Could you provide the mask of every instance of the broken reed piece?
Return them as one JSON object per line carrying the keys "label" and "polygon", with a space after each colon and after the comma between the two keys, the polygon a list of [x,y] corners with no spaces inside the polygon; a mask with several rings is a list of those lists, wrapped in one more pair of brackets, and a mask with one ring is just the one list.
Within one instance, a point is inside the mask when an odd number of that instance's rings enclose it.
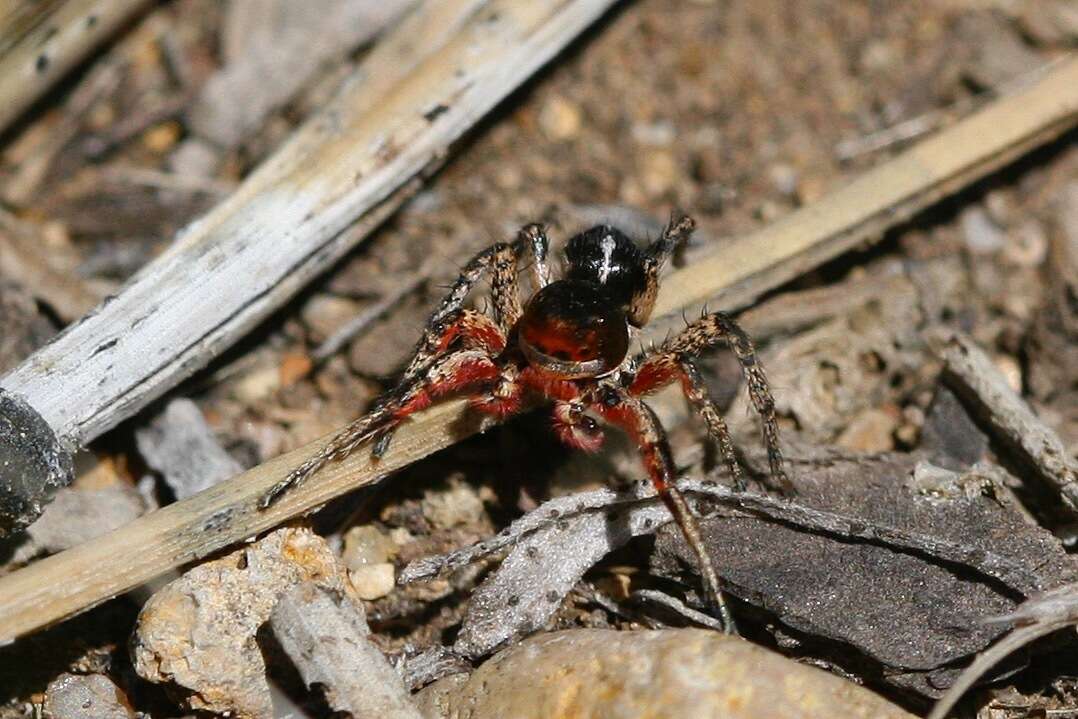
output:
{"label": "broken reed piece", "polygon": [[[1027,150],[1054,139],[1078,122],[1078,57],[1058,64],[1025,88],[997,100],[821,200],[788,216],[777,224],[721,248],[692,266],[673,274],[664,282],[658,301],[664,312],[719,294],[724,308],[739,307],[760,293],[786,283],[794,272],[808,270],[849,248],[878,238],[887,227],[934,203],[942,195],[990,173]],[[191,498],[146,515],[126,527],[79,547],[42,560],[0,580],[0,642],[8,641],[100,603],[174,567],[199,558],[304,513],[349,490],[370,485],[391,472],[447,446],[479,428],[466,423],[465,402],[455,401],[435,407],[402,426],[385,458],[374,464],[363,449],[339,463],[331,464],[263,513],[254,508],[265,491],[325,444],[329,436],[252,469]],[[557,34],[564,21],[543,31]],[[254,226],[266,227],[265,217]]]}
{"label": "broken reed piece", "polygon": [[74,0],[46,3],[18,0],[0,9],[0,47],[8,48],[0,57],[0,131],[6,129],[19,115],[144,6],[150,5],[149,0]]}
{"label": "broken reed piece", "polygon": [[1015,391],[988,355],[969,338],[957,332],[936,338],[936,353],[945,363],[945,377],[956,393],[970,405],[972,413],[987,425],[990,433],[1018,455],[1021,461],[1060,497],[1062,504],[1072,516],[1078,515],[1078,464],[1069,455],[1060,437],[1039,419]]}
{"label": "broken reed piece", "polygon": [[698,259],[665,282],[656,304],[656,316],[707,302],[712,307],[730,310],[743,308],[768,291],[850,250],[878,240],[886,230],[906,221],[941,198],[955,192],[1033,149],[1058,137],[1074,125],[1078,114],[1078,56],[1072,55],[1034,74],[1023,87],[994,101],[956,123],[928,137],[813,204],[783,217],[769,226],[724,245],[720,251]]}
{"label": "broken reed piece", "polygon": [[[230,196],[206,215],[187,226],[167,251],[146,266],[123,288],[1,379],[0,387],[33,407],[64,445],[81,446],[130,416],[198,370],[264,320],[362,240],[419,187],[424,176],[442,163],[455,141],[611,6],[615,0],[532,1],[528,0],[447,0],[421,6],[373,48],[332,103],[304,124]],[[44,476],[16,481],[43,484]]]}

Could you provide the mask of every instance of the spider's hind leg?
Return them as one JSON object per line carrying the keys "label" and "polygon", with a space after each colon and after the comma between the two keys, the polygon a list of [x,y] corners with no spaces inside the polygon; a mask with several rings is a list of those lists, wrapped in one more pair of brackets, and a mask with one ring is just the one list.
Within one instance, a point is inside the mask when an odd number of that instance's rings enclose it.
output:
{"label": "spider's hind leg", "polygon": [[[327,464],[345,458],[359,446],[373,438],[377,443],[372,453],[378,457],[377,449],[404,419],[448,395],[474,392],[487,387],[501,376],[501,368],[482,350],[462,350],[447,355],[436,361],[421,378],[402,383],[377,403],[374,409],[350,424],[332,438],[328,444],[270,489],[260,501],[260,509],[271,505],[285,492],[301,483]],[[389,445],[387,441],[382,451]]]}

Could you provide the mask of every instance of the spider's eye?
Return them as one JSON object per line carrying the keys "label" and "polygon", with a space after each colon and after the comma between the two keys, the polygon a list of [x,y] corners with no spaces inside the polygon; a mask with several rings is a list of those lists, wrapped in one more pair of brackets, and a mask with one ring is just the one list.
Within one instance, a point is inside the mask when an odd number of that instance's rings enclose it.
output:
{"label": "spider's eye", "polygon": [[627,354],[629,338],[626,316],[598,287],[589,283],[564,279],[546,286],[531,299],[518,326],[522,349],[531,363],[568,378],[593,377],[611,372],[621,364]]}
{"label": "spider's eye", "polygon": [[571,238],[565,249],[568,266],[567,278],[597,284],[617,304],[623,307],[627,306],[633,296],[646,286],[646,275],[643,255],[630,238],[614,227],[604,225],[594,227]]}

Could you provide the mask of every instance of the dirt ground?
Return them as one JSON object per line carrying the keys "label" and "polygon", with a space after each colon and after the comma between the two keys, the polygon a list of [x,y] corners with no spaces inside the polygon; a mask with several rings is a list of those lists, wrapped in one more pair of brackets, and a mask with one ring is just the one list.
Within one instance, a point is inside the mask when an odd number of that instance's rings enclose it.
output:
{"label": "dirt ground", "polygon": [[[701,227],[682,261],[811,203],[917,140],[988,102],[1039,67],[1078,46],[1078,18],[1066,0],[894,2],[818,0],[640,0],[621,4],[478,126],[425,188],[357,250],[180,391],[194,400],[223,448],[249,468],[347,423],[393,382],[438,296],[472,254],[530,221],[546,222],[557,244],[597,217],[623,218],[652,235],[675,207],[688,211]],[[928,339],[940,328],[959,329],[973,338],[1074,457],[1078,452],[1078,303],[1078,173],[1074,132],[889,232],[882,243],[825,265],[774,293],[742,317],[768,368],[793,474],[822,456],[883,458],[898,465],[980,437],[976,427],[947,434],[946,408],[970,421],[942,386],[941,364]],[[331,93],[335,81],[363,50],[332,60],[309,86],[236,147],[210,158],[211,174],[185,182],[176,152],[191,135],[183,110],[220,64],[227,3],[180,0],[154,5],[2,137],[0,191],[5,211],[40,229],[48,264],[88,298],[101,298],[171,243],[174,233],[216,203]],[[339,499],[311,521],[349,561],[371,526],[391,547],[379,559],[399,571],[411,560],[460,548],[491,536],[548,498],[644,476],[618,440],[604,457],[580,458],[556,444],[543,416],[528,416],[419,462],[371,493]],[[114,601],[0,652],[0,718],[32,716],[50,681],[64,671],[104,673],[120,686],[136,709],[158,718],[184,715],[173,697],[135,676],[127,646],[142,595]],[[914,712],[923,712],[941,688],[934,683],[988,643],[972,646],[965,660],[914,667],[816,615],[775,599],[753,579],[760,567],[736,565],[730,581],[746,637],[859,682]],[[649,622],[610,609],[640,588],[693,589],[673,535],[637,538],[591,569],[550,620],[547,628],[646,626]],[[497,564],[486,559],[476,571],[380,592],[365,606],[376,641],[386,652],[406,652],[455,641],[471,591]],[[1067,715],[1078,710],[1072,635],[1040,642],[1006,679],[974,693],[964,711],[985,719]],[[1074,522],[994,441],[969,455],[1002,468],[993,486],[1046,544],[1064,574],[1073,572]],[[14,277],[0,276],[0,372],[12,367],[77,316]],[[137,448],[134,432],[154,415],[150,411],[93,443],[80,486],[137,485],[162,503],[170,496]],[[706,366],[751,468],[759,467],[759,439],[731,358],[717,352]],[[682,400],[663,396],[659,413],[669,424],[678,461],[706,472],[715,463],[701,422],[690,420]],[[311,363],[317,347],[346,322],[413,278],[417,286],[327,361]],[[271,675],[315,717],[331,715],[268,646]],[[800,545],[786,536],[750,533],[737,539],[767,556],[769,542],[822,562],[831,550]],[[789,319],[788,293],[833,307],[807,326]],[[0,550],[0,575],[30,560],[14,546]]]}

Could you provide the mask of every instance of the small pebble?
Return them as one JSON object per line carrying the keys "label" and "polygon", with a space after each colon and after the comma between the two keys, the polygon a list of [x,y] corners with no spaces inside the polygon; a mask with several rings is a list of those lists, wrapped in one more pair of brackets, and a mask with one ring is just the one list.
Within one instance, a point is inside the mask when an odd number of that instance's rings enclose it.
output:
{"label": "small pebble", "polygon": [[795,168],[788,164],[780,163],[771,166],[768,171],[772,183],[779,192],[788,197],[792,197],[796,195],[798,191],[799,176]]}
{"label": "small pebble", "polygon": [[665,150],[653,150],[644,154],[641,170],[640,181],[645,192],[652,197],[657,197],[665,194],[673,190],[680,176],[680,170],[672,153]]}
{"label": "small pebble", "polygon": [[279,376],[280,386],[286,388],[292,386],[309,374],[313,366],[310,356],[305,353],[293,352],[283,354],[279,367]]}
{"label": "small pebble", "polygon": [[641,144],[656,147],[666,147],[672,145],[676,138],[676,130],[672,123],[664,120],[651,123],[635,123],[631,129],[632,139]]}
{"label": "small pebble", "polygon": [[478,521],[484,516],[484,506],[475,489],[458,479],[450,480],[449,488],[440,490],[425,490],[422,502],[423,513],[432,526],[439,529],[445,529]]}
{"label": "small pebble", "polygon": [[540,129],[548,139],[555,141],[561,141],[573,139],[579,134],[583,123],[581,110],[578,106],[565,98],[560,96],[556,96],[545,104],[540,113],[538,119]]}
{"label": "small pebble", "polygon": [[384,534],[376,527],[372,525],[363,525],[350,528],[344,535],[344,547],[342,555],[342,560],[348,569],[353,570],[365,565],[381,564],[389,561],[397,552],[397,545],[392,539]]}
{"label": "small pebble", "polygon": [[47,688],[44,704],[45,715],[51,719],[132,719],[135,715],[126,697],[120,689],[106,676],[99,674],[80,675],[64,673],[52,681]]}
{"label": "small pebble", "polygon": [[366,600],[374,600],[388,595],[395,588],[395,569],[393,564],[387,562],[383,563],[361,565],[350,569],[348,573],[351,584],[360,598]]}
{"label": "small pebble", "polygon": [[188,138],[180,143],[172,152],[168,159],[168,166],[170,171],[183,176],[204,178],[213,177],[220,162],[219,151],[210,143],[197,138]]}
{"label": "small pebble", "polygon": [[1047,257],[1049,244],[1047,235],[1041,224],[1033,218],[1018,227],[1014,232],[1008,233],[1006,246],[1003,252],[1003,259],[1015,265],[1022,267],[1036,267],[1043,263]]}
{"label": "small pebble", "polygon": [[306,303],[301,311],[301,318],[309,333],[309,339],[316,343],[323,341],[358,314],[359,306],[356,302],[346,298],[327,294],[317,294]]}
{"label": "small pebble", "polygon": [[179,124],[173,120],[155,126],[146,131],[142,137],[142,144],[149,150],[158,153],[165,153],[172,149],[180,138],[182,130]]}
{"label": "small pebble", "polygon": [[278,366],[266,366],[258,367],[243,375],[234,385],[234,393],[237,399],[245,403],[253,403],[265,398],[277,391],[281,385],[280,371]]}
{"label": "small pebble", "polygon": [[978,206],[974,206],[962,211],[960,218],[960,223],[964,234],[966,245],[970,252],[976,255],[983,255],[990,254],[1000,251],[1006,244],[1004,233],[990,218],[984,208]]}
{"label": "small pebble", "polygon": [[882,72],[888,70],[902,59],[902,52],[896,47],[897,43],[890,43],[883,40],[873,40],[868,42],[861,53],[860,60],[862,67],[868,71]]}
{"label": "small pebble", "polygon": [[894,443],[893,436],[898,424],[898,420],[895,414],[881,409],[874,408],[866,410],[855,416],[836,441],[837,445],[855,452],[872,453],[886,452],[894,449]]}

